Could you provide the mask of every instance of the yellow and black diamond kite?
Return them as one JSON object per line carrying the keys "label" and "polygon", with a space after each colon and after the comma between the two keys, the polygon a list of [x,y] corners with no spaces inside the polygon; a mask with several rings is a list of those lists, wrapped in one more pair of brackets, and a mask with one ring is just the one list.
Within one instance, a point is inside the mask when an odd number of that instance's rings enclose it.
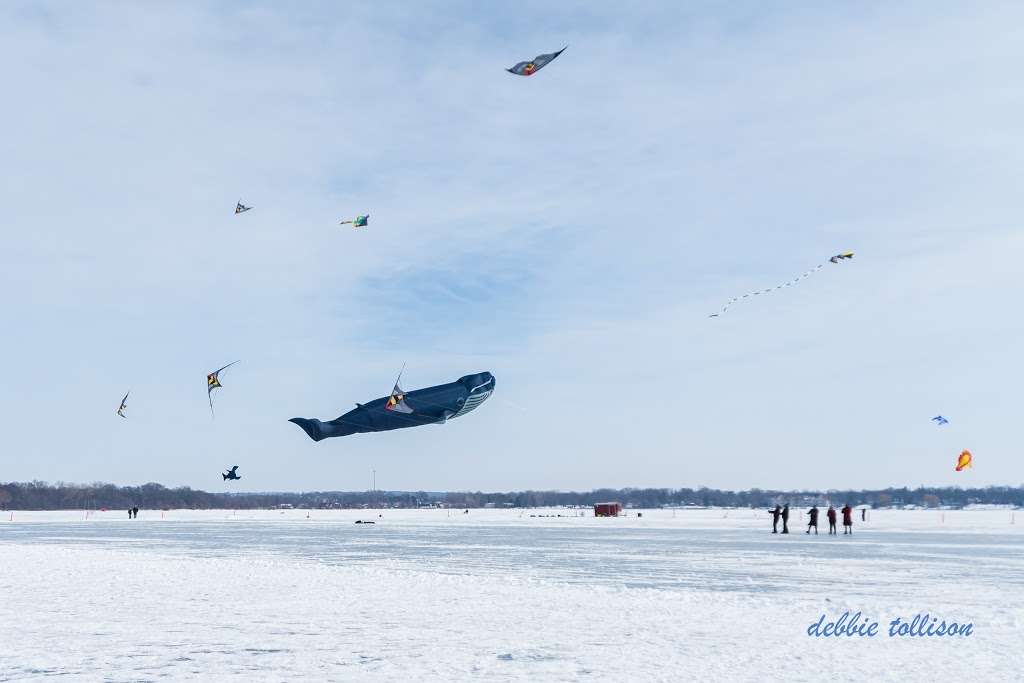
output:
{"label": "yellow and black diamond kite", "polygon": [[240,361],[235,361],[230,363],[207,375],[208,391],[208,396],[212,415],[214,414],[212,400],[212,393],[213,389],[223,387],[219,380],[219,373]]}

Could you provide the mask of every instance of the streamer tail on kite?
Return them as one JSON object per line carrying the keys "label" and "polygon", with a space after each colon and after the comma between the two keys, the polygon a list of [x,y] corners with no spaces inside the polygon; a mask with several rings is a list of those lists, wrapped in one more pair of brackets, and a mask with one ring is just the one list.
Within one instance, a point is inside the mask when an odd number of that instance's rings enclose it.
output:
{"label": "streamer tail on kite", "polygon": [[254,207],[246,206],[239,201],[236,205],[235,214],[239,214],[250,210]]}
{"label": "streamer tail on kite", "polygon": [[553,53],[543,54],[536,56],[533,60],[520,62],[510,68],[506,69],[509,73],[521,76],[531,76],[559,56],[567,47],[567,46]]}
{"label": "streamer tail on kite", "polygon": [[207,375],[208,389],[208,396],[211,413],[212,416],[214,413],[212,399],[212,391],[223,386],[219,380],[219,374],[224,370],[241,361],[235,361],[226,365]]}
{"label": "streamer tail on kite", "polygon": [[126,402],[130,392],[130,390],[123,398],[117,411],[117,415],[121,417],[126,419],[125,411],[127,406],[126,407]]}
{"label": "streamer tail on kite", "polygon": [[955,470],[959,472],[972,467],[973,461],[973,457],[970,451],[965,449],[961,453],[958,458],[957,464]]}
{"label": "streamer tail on kite", "polygon": [[[773,287],[754,291],[735,297],[727,301],[721,310],[708,316],[710,318],[718,317],[725,313],[733,304],[746,299],[763,294],[768,294],[789,287],[796,285],[825,267],[825,263],[823,262],[808,270],[796,277]],[[827,260],[832,263],[838,263],[843,260],[853,259],[854,253],[849,251],[836,254]]]}

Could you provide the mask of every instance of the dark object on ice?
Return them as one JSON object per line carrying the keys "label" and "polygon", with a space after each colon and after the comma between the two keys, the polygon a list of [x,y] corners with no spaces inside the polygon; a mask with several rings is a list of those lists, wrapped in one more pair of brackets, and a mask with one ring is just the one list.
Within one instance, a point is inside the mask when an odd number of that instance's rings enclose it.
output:
{"label": "dark object on ice", "polygon": [[235,465],[230,468],[228,472],[222,474],[223,480],[239,480],[242,478],[236,474],[239,466]]}
{"label": "dark object on ice", "polygon": [[862,522],[866,521],[866,508],[862,508],[861,513],[862,511]]}
{"label": "dark object on ice", "polygon": [[852,509],[848,503],[841,510],[843,516],[844,534],[852,534]]}
{"label": "dark object on ice", "polygon": [[809,517],[809,522],[808,527],[805,533],[809,534],[812,527],[814,530],[816,536],[818,533],[818,519],[819,511],[816,506],[812,506],[812,508],[808,511]]}
{"label": "dark object on ice", "polygon": [[778,533],[777,527],[781,514],[781,507],[777,504],[773,510],[767,511],[773,516],[773,529],[772,533]]}
{"label": "dark object on ice", "polygon": [[783,522],[783,531],[780,533],[788,534],[789,506],[787,502],[782,511],[781,515]]}
{"label": "dark object on ice", "polygon": [[370,521],[356,520],[355,524],[375,524],[375,522],[374,521]]}
{"label": "dark object on ice", "polygon": [[837,515],[836,511],[832,505],[830,505],[827,512],[827,516],[829,523],[829,535],[836,535],[836,523]]}
{"label": "dark object on ice", "polygon": [[594,513],[595,517],[616,517],[620,515],[622,511],[622,507],[620,503],[616,502],[608,502],[606,503],[598,503],[594,505]]}
{"label": "dark object on ice", "polygon": [[491,373],[483,372],[465,376],[454,382],[409,392],[402,391],[397,382],[391,396],[376,399],[366,404],[357,403],[356,408],[329,422],[306,418],[293,418],[288,421],[299,425],[313,441],[359,433],[376,432],[432,424],[443,424],[448,420],[461,416],[475,409],[490,396],[495,387],[495,379]]}

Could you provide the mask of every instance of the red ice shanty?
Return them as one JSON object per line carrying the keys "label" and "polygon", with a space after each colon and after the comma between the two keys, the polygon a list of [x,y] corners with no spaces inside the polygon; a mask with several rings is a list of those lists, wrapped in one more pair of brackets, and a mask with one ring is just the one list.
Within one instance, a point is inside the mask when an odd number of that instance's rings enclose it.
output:
{"label": "red ice shanty", "polygon": [[607,502],[605,503],[598,503],[594,505],[594,513],[595,517],[618,517],[622,511],[622,505],[618,502]]}

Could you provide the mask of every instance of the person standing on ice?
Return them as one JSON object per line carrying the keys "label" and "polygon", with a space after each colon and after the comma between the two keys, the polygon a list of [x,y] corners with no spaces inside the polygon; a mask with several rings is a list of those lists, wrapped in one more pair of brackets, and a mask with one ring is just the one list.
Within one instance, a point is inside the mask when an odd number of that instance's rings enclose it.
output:
{"label": "person standing on ice", "polygon": [[783,529],[782,534],[788,534],[789,506],[787,502],[782,511],[781,515],[783,522]]}
{"label": "person standing on ice", "polygon": [[808,511],[809,517],[809,522],[808,527],[805,533],[810,534],[812,526],[816,535],[818,534],[818,517],[819,511],[816,506],[812,506],[812,508]]}
{"label": "person standing on ice", "polygon": [[844,529],[844,535],[848,534],[852,534],[852,509],[848,502],[842,509]]}
{"label": "person standing on ice", "polygon": [[132,519],[132,510],[130,507],[128,510],[128,515],[129,519]]}
{"label": "person standing on ice", "polygon": [[781,513],[781,508],[777,503],[773,510],[769,510],[769,514],[771,514],[773,518],[773,529],[772,533],[774,534],[778,533],[777,527]]}
{"label": "person standing on ice", "polygon": [[836,524],[837,514],[833,506],[830,504],[827,512],[827,516],[829,523],[829,535],[835,535],[837,532],[836,528]]}

